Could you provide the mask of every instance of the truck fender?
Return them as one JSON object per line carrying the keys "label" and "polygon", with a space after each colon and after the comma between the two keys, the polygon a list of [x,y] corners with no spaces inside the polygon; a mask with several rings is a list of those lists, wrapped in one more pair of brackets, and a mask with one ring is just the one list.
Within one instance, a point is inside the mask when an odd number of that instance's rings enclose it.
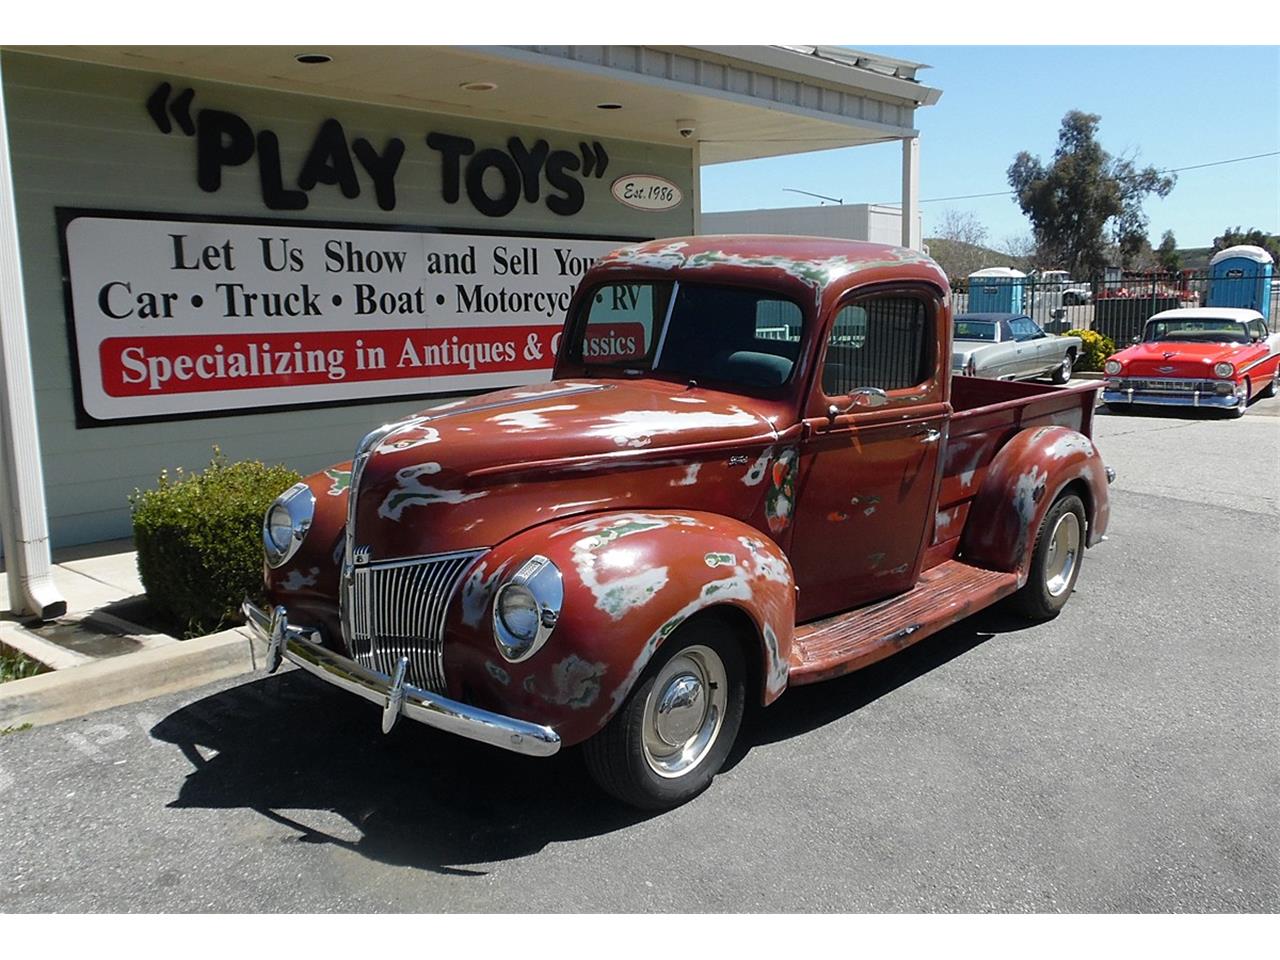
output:
{"label": "truck fender", "polygon": [[[494,706],[528,719],[554,726],[566,743],[582,741],[604,726],[617,711],[656,652],[682,624],[698,612],[720,607],[753,627],[762,703],[773,702],[786,688],[795,612],[795,586],[792,568],[779,546],[758,530],[736,519],[702,512],[656,510],[606,513],[551,522],[523,531],[489,551],[464,578],[455,603],[456,630],[450,633],[463,642],[446,646],[446,675],[462,676]],[[544,646],[526,660],[511,664],[497,652],[492,633],[493,599],[499,589],[531,556],[549,558],[561,572],[564,597],[559,619]]]}
{"label": "truck fender", "polygon": [[1085,506],[1087,525],[1086,546],[1095,546],[1105,532],[1109,517],[1109,503],[1105,467],[1092,441],[1082,433],[1064,426],[1029,427],[1014,435],[994,457],[968,513],[959,548],[959,556],[968,563],[994,570],[1017,572],[1019,585],[1026,582],[1037,529],[1050,506],[1069,485],[1078,489]]}

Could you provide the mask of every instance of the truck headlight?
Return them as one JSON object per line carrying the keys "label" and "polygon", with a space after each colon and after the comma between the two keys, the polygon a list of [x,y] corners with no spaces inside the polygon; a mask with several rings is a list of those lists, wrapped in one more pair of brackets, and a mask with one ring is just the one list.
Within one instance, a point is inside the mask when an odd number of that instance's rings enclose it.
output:
{"label": "truck headlight", "polygon": [[1216,363],[1213,368],[1214,375],[1220,378],[1227,378],[1232,377],[1235,371],[1233,364],[1224,361]]}
{"label": "truck headlight", "polygon": [[546,642],[557,624],[563,601],[563,579],[558,567],[546,557],[535,554],[499,590],[494,599],[493,626],[495,642],[501,655],[509,662],[515,663],[528,659]]}
{"label": "truck headlight", "polygon": [[1116,375],[1120,373],[1122,369],[1122,365],[1118,360],[1110,359],[1112,360],[1107,360],[1104,366],[1104,372],[1109,375]]}
{"label": "truck headlight", "polygon": [[296,552],[310,528],[314,514],[315,497],[305,483],[297,483],[279,496],[266,512],[263,523],[263,539],[267,562],[271,568],[277,568],[289,560]]}

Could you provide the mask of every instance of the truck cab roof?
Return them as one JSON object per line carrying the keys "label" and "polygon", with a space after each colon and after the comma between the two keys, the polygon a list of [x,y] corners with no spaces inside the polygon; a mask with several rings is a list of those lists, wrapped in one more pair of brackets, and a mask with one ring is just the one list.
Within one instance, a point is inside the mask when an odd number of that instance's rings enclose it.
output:
{"label": "truck cab roof", "polygon": [[823,237],[763,235],[705,235],[654,240],[619,248],[602,257],[596,269],[605,273],[624,270],[658,274],[685,281],[760,285],[790,292],[817,306],[863,283],[885,280],[903,281],[923,280],[945,292],[950,286],[945,274],[929,256],[913,249],[882,244]]}

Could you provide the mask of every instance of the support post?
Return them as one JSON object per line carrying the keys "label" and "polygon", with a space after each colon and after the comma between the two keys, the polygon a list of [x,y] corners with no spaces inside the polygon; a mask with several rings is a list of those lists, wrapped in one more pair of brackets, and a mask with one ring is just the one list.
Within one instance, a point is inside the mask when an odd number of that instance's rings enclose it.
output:
{"label": "support post", "polygon": [[2,72],[0,72],[0,524],[2,528],[10,607],[14,613],[49,619],[66,613],[66,602],[52,581],[48,525],[36,415],[24,289],[22,279],[15,197]]}
{"label": "support post", "polygon": [[693,223],[692,230],[693,235],[700,235],[702,231],[701,216],[702,187],[701,172],[701,158],[700,141],[695,141],[691,152],[692,178],[692,195],[691,199]]}
{"label": "support post", "polygon": [[922,240],[920,228],[919,194],[919,137],[909,137],[902,140],[902,165],[901,246],[917,250],[922,249]]}

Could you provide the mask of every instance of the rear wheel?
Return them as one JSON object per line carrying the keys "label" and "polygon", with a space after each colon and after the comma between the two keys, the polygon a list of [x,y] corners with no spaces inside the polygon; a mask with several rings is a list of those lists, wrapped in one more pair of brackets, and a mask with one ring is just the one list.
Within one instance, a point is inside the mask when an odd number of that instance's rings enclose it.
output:
{"label": "rear wheel", "polygon": [[599,733],[584,743],[584,757],[589,771],[601,788],[627,804],[646,809],[663,809],[681,804],[706,788],[724,763],[739,732],[745,705],[745,665],[739,640],[725,623],[701,618],[676,632],[646,669],[619,711]]}
{"label": "rear wheel", "polygon": [[1084,549],[1086,526],[1086,514],[1080,496],[1067,494],[1058,499],[1045,515],[1038,530],[1027,583],[1012,597],[1012,606],[1029,619],[1046,620],[1055,617],[1069,599],[1078,575]]}

